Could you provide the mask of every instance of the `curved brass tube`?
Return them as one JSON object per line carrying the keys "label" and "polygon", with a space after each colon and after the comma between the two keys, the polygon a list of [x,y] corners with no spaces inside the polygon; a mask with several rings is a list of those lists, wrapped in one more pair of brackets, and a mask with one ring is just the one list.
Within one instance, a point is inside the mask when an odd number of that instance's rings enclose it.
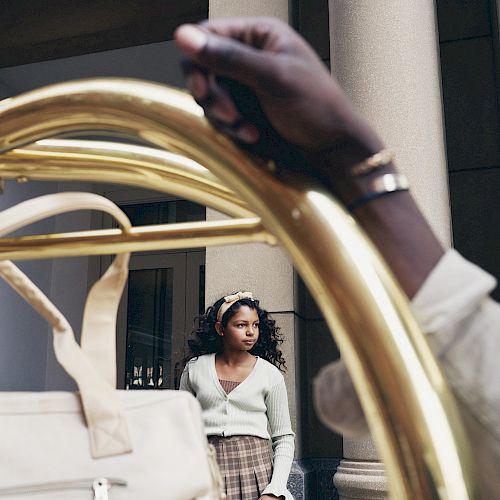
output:
{"label": "curved brass tube", "polygon": [[185,225],[171,225],[143,226],[130,230],[134,237],[132,243],[124,236],[107,231],[91,231],[56,235],[12,238],[0,240],[0,259],[25,260],[43,256],[60,257],[80,255],[86,247],[88,255],[111,254],[118,253],[127,247],[128,251],[167,250],[179,248],[262,242],[275,245],[276,239],[266,231],[241,198],[227,188],[203,166],[181,155],[154,148],[115,142],[59,139],[47,139],[2,155],[1,175],[4,180],[20,180],[24,182],[36,180],[68,180],[68,174],[82,181],[132,185],[162,191],[206,205],[232,216],[253,218],[215,223],[198,222]]}
{"label": "curved brass tube", "polygon": [[201,165],[181,155],[158,149],[115,142],[56,139],[40,141],[21,149],[16,149],[2,156],[1,177],[6,180],[12,179],[33,180],[68,180],[67,172],[81,181],[124,184],[142,187],[165,192],[203,204],[235,217],[255,217],[242,199],[227,188],[209,171]]}
{"label": "curved brass tube", "polygon": [[[59,84],[14,98],[0,104],[0,149],[6,151],[52,135],[71,131],[104,129],[124,132],[186,156],[205,166],[245,200],[249,208],[261,217],[265,226],[287,250],[322,311],[346,361],[359,395],[380,455],[386,467],[391,497],[397,499],[468,499],[479,498],[472,474],[469,451],[452,397],[424,337],[410,313],[407,301],[379,256],[352,219],[334,199],[309,180],[298,183],[279,181],[265,167],[246,155],[227,139],[212,129],[203,117],[201,110],[187,94],[161,86],[144,82],[104,79]],[[68,178],[75,179],[69,171]]]}

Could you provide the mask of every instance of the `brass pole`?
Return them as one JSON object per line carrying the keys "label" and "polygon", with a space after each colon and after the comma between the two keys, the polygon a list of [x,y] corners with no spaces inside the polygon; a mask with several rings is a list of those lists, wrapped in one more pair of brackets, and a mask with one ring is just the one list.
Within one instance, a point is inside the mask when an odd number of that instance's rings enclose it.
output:
{"label": "brass pole", "polygon": [[250,219],[238,219],[223,221],[196,222],[133,227],[125,234],[119,229],[87,231],[59,234],[27,236],[0,239],[0,260],[23,260],[73,256],[114,254],[122,252],[161,250],[170,250],[182,248],[199,248],[209,246],[249,243],[266,243],[272,245],[276,244],[276,239],[264,230],[258,217]]}

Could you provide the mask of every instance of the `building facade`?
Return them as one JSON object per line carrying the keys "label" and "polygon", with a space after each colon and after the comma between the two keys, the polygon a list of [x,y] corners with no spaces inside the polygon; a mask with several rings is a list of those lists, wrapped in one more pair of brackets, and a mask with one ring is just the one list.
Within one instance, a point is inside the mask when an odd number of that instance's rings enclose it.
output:
{"label": "building facade", "polygon": [[[377,0],[286,0],[258,1],[230,0],[188,1],[174,8],[167,2],[144,1],[139,10],[135,2],[121,2],[118,11],[114,2],[71,2],[53,2],[53,9],[37,12],[20,0],[7,7],[0,36],[0,98],[61,80],[98,76],[135,77],[184,86],[171,33],[179,22],[226,16],[275,16],[293,25],[311,43],[361,111],[377,129],[410,180],[415,197],[444,245],[453,245],[467,257],[500,277],[500,264],[493,251],[500,247],[500,226],[494,223],[494,214],[500,200],[500,119],[499,115],[498,12],[495,0]],[[175,388],[194,316],[219,297],[239,289],[252,290],[281,326],[285,338],[284,351],[288,367],[286,378],[292,418],[297,437],[296,457],[289,484],[297,499],[384,498],[387,494],[382,468],[370,439],[357,442],[346,440],[322,427],[312,408],[311,382],[321,367],[340,356],[325,322],[283,250],[258,245],[137,254],[132,258],[130,282],[118,319],[118,386],[136,390],[155,386]],[[0,283],[0,389],[5,390],[39,390],[72,389],[72,384],[55,362],[47,327]],[[8,182],[0,199],[0,209],[43,193],[80,189],[104,194],[124,208],[135,224],[220,219],[223,215],[187,201],[123,187],[85,184],[40,183],[16,184]],[[87,286],[108,264],[107,258],[82,258],[22,263],[23,270],[54,300],[78,331]],[[109,219],[86,213],[77,213],[36,224],[30,231],[44,233],[110,226]]]}

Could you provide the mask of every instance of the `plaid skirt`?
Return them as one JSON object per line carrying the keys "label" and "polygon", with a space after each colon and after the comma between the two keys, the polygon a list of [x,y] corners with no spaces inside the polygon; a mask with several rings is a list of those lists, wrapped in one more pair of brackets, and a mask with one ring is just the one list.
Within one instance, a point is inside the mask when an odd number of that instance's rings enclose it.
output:
{"label": "plaid skirt", "polygon": [[270,482],[272,473],[272,452],[269,444],[269,440],[253,436],[233,436],[229,437],[215,436],[209,436],[208,441],[215,447],[217,461],[224,481],[227,500],[257,500]]}

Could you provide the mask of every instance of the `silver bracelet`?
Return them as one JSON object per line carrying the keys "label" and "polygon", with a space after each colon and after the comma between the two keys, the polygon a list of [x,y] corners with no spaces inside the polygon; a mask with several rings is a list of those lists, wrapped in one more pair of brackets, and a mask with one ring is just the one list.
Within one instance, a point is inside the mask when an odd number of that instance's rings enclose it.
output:
{"label": "silver bracelet", "polygon": [[375,178],[370,182],[370,189],[367,193],[348,204],[347,209],[351,212],[359,207],[377,199],[392,193],[409,190],[409,183],[407,179],[403,174],[397,173],[388,173]]}

